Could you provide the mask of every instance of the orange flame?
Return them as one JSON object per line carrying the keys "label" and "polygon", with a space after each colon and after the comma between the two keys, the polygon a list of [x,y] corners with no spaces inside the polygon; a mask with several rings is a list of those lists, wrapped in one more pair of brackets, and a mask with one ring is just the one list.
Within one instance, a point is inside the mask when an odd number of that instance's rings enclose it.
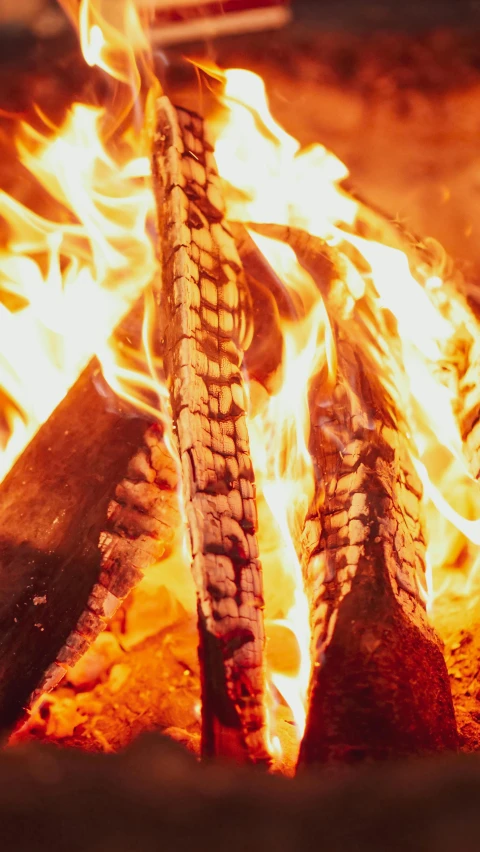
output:
{"label": "orange flame", "polygon": [[[79,31],[81,46],[86,63],[102,78],[102,106],[74,102],[61,127],[55,127],[38,109],[36,127],[23,123],[18,127],[15,141],[19,159],[45,197],[53,218],[44,218],[5,193],[0,191],[0,213],[7,225],[7,242],[0,250],[0,327],[3,335],[0,362],[0,478],[8,472],[17,457],[64,396],[93,356],[99,358],[104,376],[115,393],[150,418],[163,422],[165,440],[174,459],[178,460],[171,432],[167,391],[161,379],[162,366],[155,348],[155,305],[151,283],[159,271],[154,248],[154,204],[151,182],[149,141],[144,130],[151,104],[161,88],[151,70],[149,44],[132,0],[106,3],[101,0],[60,0]],[[196,611],[185,523],[170,557],[160,566],[152,566],[135,592],[129,611],[130,627],[125,646],[145,637],[165,619],[161,591],[165,586],[172,598],[172,621],[182,612]],[[142,296],[145,303],[140,345],[118,342],[112,334],[121,319]],[[66,718],[70,712],[60,698],[59,716]]]}
{"label": "orange flame", "polygon": [[[157,86],[149,65],[148,41],[132,2],[104,3],[98,0],[62,0],[79,29],[82,49],[87,64],[110,79],[109,109],[76,102],[60,128],[53,128],[41,113],[42,131],[22,122],[15,137],[20,161],[47,195],[57,216],[45,219],[5,193],[0,193],[0,213],[8,227],[7,243],[0,251],[0,389],[2,413],[0,424],[0,476],[4,475],[95,353],[113,390],[151,417],[161,418],[169,430],[168,401],[153,341],[154,303],[148,285],[158,270],[148,228],[153,209],[148,150],[140,129]],[[411,259],[398,249],[360,236],[361,205],[341,187],[348,169],[320,144],[302,150],[299,143],[277,124],[270,113],[262,80],[248,71],[234,69],[214,74],[223,84],[223,113],[216,122],[216,158],[225,183],[228,218],[247,224],[268,223],[298,227],[324,239],[342,258],[346,285],[352,304],[368,293],[376,312],[390,312],[396,319],[402,352],[394,352],[388,338],[378,343],[382,354],[375,356],[386,387],[397,397],[405,414],[412,456],[424,485],[429,539],[429,607],[453,584],[444,571],[464,550],[461,593],[474,602],[478,563],[474,546],[480,543],[479,497],[463,466],[460,435],[452,410],[453,388],[440,377],[445,354],[461,326],[478,338],[478,323],[459,297],[445,314],[437,297],[444,283],[437,269],[411,269]],[[290,706],[300,741],[303,732],[310,665],[308,604],[303,588],[299,555],[300,534],[316,483],[308,449],[310,421],[308,403],[309,382],[321,370],[333,385],[336,368],[335,345],[326,310],[316,285],[286,244],[259,235],[252,227],[249,232],[300,309],[300,320],[282,320],[284,360],[281,386],[271,395],[251,381],[249,427],[259,495],[259,538],[265,578],[272,751],[279,751],[280,703]],[[109,339],[118,321],[143,293],[147,307],[142,331],[143,353],[120,351]]]}
{"label": "orange flame", "polygon": [[115,363],[106,344],[114,327],[151,281],[157,267],[147,224],[153,209],[148,151],[142,136],[135,133],[131,122],[123,133],[114,137],[112,128],[121,124],[127,113],[137,102],[141,78],[132,44],[146,50],[146,40],[132,4],[117,4],[117,17],[121,7],[123,30],[114,27],[98,12],[98,6],[83,0],[78,11],[82,44],[87,62],[98,65],[111,76],[117,95],[117,109],[109,112],[107,133],[104,108],[75,102],[60,128],[53,128],[41,113],[42,131],[22,122],[17,130],[16,143],[19,160],[51,198],[51,209],[57,212],[57,219],[42,218],[5,193],[0,192],[0,213],[8,228],[8,241],[0,253],[2,351],[0,363],[0,386],[5,397],[0,476],[4,476],[20,452],[63,397],[94,353],[105,362],[105,371],[113,382],[120,380],[113,367]]}
{"label": "orange flame", "polygon": [[[444,284],[437,269],[410,268],[411,259],[395,247],[360,237],[356,232],[361,216],[360,204],[346,193],[339,183],[348,173],[344,165],[320,144],[304,149],[275,122],[269,111],[263,80],[247,70],[232,69],[213,75],[223,80],[223,111],[216,122],[216,155],[220,172],[225,181],[228,218],[246,223],[269,223],[299,227],[331,244],[341,258],[349,294],[356,301],[368,291],[377,312],[388,311],[395,315],[401,346],[400,354],[393,352],[389,338],[378,342],[381,357],[374,353],[386,386],[406,415],[411,456],[423,483],[429,535],[427,554],[428,607],[432,610],[438,595],[460,586],[471,602],[478,559],[470,547],[459,585],[452,576],[442,579],[441,571],[465,544],[480,544],[480,499],[474,483],[466,476],[459,431],[452,409],[454,390],[441,376],[447,349],[459,328],[466,328],[478,339],[478,324],[460,297],[443,312],[436,293]],[[260,410],[251,411],[252,454],[261,496],[270,508],[270,521],[260,528],[260,547],[266,574],[267,638],[275,620],[270,617],[282,609],[281,623],[295,634],[302,659],[294,676],[287,681],[283,674],[271,671],[271,679],[294,713],[300,735],[305,715],[306,686],[310,666],[308,616],[297,556],[299,534],[313,490],[313,468],[307,449],[309,422],[307,395],[310,380],[322,364],[332,379],[335,367],[335,349],[320,295],[292,253],[282,244],[261,237],[250,233],[288,289],[295,292],[304,306],[306,319],[296,324],[283,323],[286,369],[281,390],[264,401]],[[283,582],[284,595],[281,601],[271,591],[280,582],[278,565],[269,577],[272,540],[275,536],[283,572],[291,576],[293,583]],[[473,517],[465,517],[450,502],[453,485],[463,504]],[[448,535],[438,535],[447,524]]]}

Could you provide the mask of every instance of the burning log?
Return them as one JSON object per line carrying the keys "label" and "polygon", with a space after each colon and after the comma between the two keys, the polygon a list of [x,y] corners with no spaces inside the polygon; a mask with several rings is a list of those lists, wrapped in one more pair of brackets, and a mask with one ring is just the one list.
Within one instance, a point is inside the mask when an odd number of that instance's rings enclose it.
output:
{"label": "burning log", "polygon": [[301,309],[296,303],[292,294],[285,286],[259,249],[250,235],[246,227],[239,223],[230,223],[229,226],[235,239],[238,252],[245,272],[256,281],[263,282],[263,286],[268,288],[275,300],[280,316],[291,319],[298,319],[301,314]]}
{"label": "burning log", "polygon": [[58,684],[69,666],[75,663],[111,617],[147,565],[160,559],[173,536],[172,527],[176,522],[175,472],[157,427],[126,411],[110,410],[98,390],[102,380],[98,363],[93,360],[13,467],[0,488],[0,726],[5,730],[15,723],[29,700]]}
{"label": "burning log", "polygon": [[361,306],[348,309],[348,292],[335,268],[334,257],[321,241],[298,231],[267,226],[260,231],[288,241],[296,251],[300,263],[312,274],[323,294],[331,318],[337,353],[337,373],[332,387],[319,375],[310,392],[311,429],[310,448],[316,471],[316,493],[306,519],[303,536],[303,563],[306,587],[311,604],[313,670],[306,730],[300,753],[300,764],[337,760],[347,761],[456,748],[456,728],[447,672],[439,640],[428,622],[425,610],[425,549],[420,502],[423,490],[407,451],[398,404],[385,389],[362,332]]}
{"label": "burning log", "polygon": [[197,588],[202,678],[203,752],[208,755],[230,755],[240,760],[268,761],[265,739],[263,591],[256,535],[255,487],[245,415],[246,405],[241,366],[250,331],[247,318],[248,294],[234,240],[223,218],[223,201],[211,144],[206,139],[201,117],[182,109],[175,110],[166,98],[159,99],[157,109],[157,131],[153,163],[164,284],[159,296],[164,327],[164,356],[182,464],[184,496],[191,541],[194,580]]}
{"label": "burning log", "polygon": [[390,420],[383,399],[384,392],[373,372],[366,372],[365,359],[337,328],[338,376],[332,395],[326,400],[320,388],[311,396],[312,426],[310,449],[316,465],[318,480],[316,497],[306,521],[303,541],[305,578],[312,609],[314,668],[307,725],[299,761],[306,763],[335,759],[351,761],[456,747],[456,730],[447,672],[439,640],[428,622],[419,586],[425,571],[425,549],[420,512],[421,485],[406,453],[395,423]]}

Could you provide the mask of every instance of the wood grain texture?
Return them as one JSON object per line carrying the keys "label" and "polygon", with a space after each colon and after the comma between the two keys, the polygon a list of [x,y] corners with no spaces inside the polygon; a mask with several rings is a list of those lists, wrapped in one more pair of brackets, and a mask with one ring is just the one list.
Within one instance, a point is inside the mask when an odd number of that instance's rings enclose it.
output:
{"label": "wood grain texture", "polygon": [[141,579],[145,571],[163,558],[171,546],[180,521],[177,496],[177,474],[174,461],[166,449],[159,426],[152,425],[146,429],[139,443],[139,448],[129,460],[125,475],[114,489],[113,480],[109,487],[114,493],[104,515],[99,515],[103,525],[98,540],[99,570],[80,616],[31,696],[30,704],[34,703],[41,694],[54,688],[64,677],[68,666],[74,665],[104,628],[132,589]]}
{"label": "wood grain texture", "polygon": [[239,760],[268,761],[265,739],[263,589],[256,534],[257,523],[254,480],[245,415],[246,401],[241,367],[244,350],[251,336],[248,293],[235,243],[225,221],[221,189],[212,150],[200,117],[182,109],[176,110],[165,97],[157,103],[157,131],[153,161],[153,171],[159,221],[159,242],[164,283],[158,295],[164,326],[164,357],[181,460],[184,496],[198,600],[203,698],[203,753],[231,756]]}
{"label": "wood grain texture", "polygon": [[[307,724],[300,755],[302,764],[338,760],[346,762],[456,748],[456,728],[449,683],[441,645],[427,619],[420,588],[425,572],[425,549],[420,508],[421,486],[396,428],[382,406],[382,391],[373,372],[366,372],[364,356],[336,329],[338,364],[337,382],[328,404],[321,393],[311,398],[312,424],[310,450],[315,461],[317,478],[316,497],[305,524],[303,548],[305,580],[311,603],[313,668]],[[320,405],[322,418],[316,417]]]}
{"label": "wood grain texture", "polygon": [[374,314],[368,303],[368,293],[355,303],[342,280],[342,269],[333,252],[321,241],[295,229],[261,228],[265,232],[287,240],[320,289],[329,315],[337,354],[336,376],[329,384],[323,373],[314,380],[310,395],[311,434],[310,449],[315,468],[316,493],[305,522],[302,545],[305,584],[311,607],[313,672],[311,680],[307,724],[300,754],[301,765],[336,760],[346,762],[456,748],[456,729],[448,677],[439,641],[425,613],[425,544],[421,507],[422,487],[409,455],[402,413],[392,383],[387,391],[388,364],[375,361],[375,329],[380,340],[388,334],[381,311]]}
{"label": "wood grain texture", "polygon": [[100,555],[98,540],[106,521],[107,509],[115,487],[125,473],[129,459],[141,444],[143,435],[149,424],[137,417],[126,416],[113,408],[109,410],[106,399],[96,389],[102,382],[99,364],[93,361],[28,446],[0,487],[0,725],[4,730],[16,721],[32,693],[42,681],[43,689],[53,686],[60,673],[54,668],[45,681],[44,674],[55,659],[84,612],[92,590],[100,575]]}

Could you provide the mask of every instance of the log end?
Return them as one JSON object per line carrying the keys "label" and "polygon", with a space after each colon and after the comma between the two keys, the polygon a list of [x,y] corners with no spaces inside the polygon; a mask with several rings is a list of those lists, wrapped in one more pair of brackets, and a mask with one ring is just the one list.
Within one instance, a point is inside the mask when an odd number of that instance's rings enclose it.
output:
{"label": "log end", "polygon": [[331,640],[323,656],[323,663],[314,669],[310,692],[310,706],[305,735],[300,749],[299,766],[330,762],[354,763],[366,760],[379,760],[457,749],[457,730],[447,671],[440,644],[425,618],[408,616],[393,593],[385,589],[382,595],[363,576],[357,576],[340,609]]}

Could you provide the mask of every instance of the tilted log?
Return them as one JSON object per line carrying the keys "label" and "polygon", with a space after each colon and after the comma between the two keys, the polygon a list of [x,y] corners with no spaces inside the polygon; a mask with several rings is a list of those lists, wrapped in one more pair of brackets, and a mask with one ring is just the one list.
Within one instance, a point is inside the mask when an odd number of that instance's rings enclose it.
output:
{"label": "tilted log", "polygon": [[94,359],[31,442],[0,486],[0,728],[6,732],[20,717],[25,706],[43,691],[53,688],[105,625],[147,565],[160,559],[174,534],[171,527],[177,523],[174,469],[157,427],[128,411],[111,407],[98,363]]}
{"label": "tilted log", "polygon": [[163,281],[159,296],[160,314],[164,321],[164,359],[180,452],[185,506],[190,534],[194,577],[197,588],[202,679],[203,754],[231,755],[239,760],[268,761],[265,735],[263,591],[256,535],[255,485],[245,416],[246,402],[241,369],[243,349],[249,341],[248,293],[234,240],[224,220],[222,196],[212,148],[205,135],[202,119],[184,109],[175,109],[165,97],[157,103],[157,126],[153,162],[154,184],[157,202]]}
{"label": "tilted log", "polygon": [[[409,456],[397,401],[386,391],[362,327],[361,309],[372,319],[367,295],[342,315],[342,306],[348,305],[348,293],[335,269],[333,256],[321,241],[297,231],[273,228],[268,233],[289,240],[301,264],[312,274],[323,294],[332,325],[337,353],[337,372],[332,388],[321,375],[314,381],[310,395],[311,430],[310,449],[315,468],[316,493],[306,519],[302,543],[305,583],[311,606],[313,668],[306,729],[300,752],[301,765],[338,759],[345,762],[456,748],[456,727],[447,672],[439,641],[425,613],[425,548],[421,512],[422,487]],[[387,333],[380,313],[377,317],[379,335]]]}
{"label": "tilted log", "polygon": [[254,380],[265,387],[269,394],[275,394],[281,386],[283,379],[283,369],[284,343],[281,327],[282,320],[299,320],[302,314],[302,306],[296,303],[292,295],[274,271],[244,226],[239,223],[229,223],[244,270],[252,302],[252,321],[253,329],[252,340],[244,355],[244,364],[250,381]]}

